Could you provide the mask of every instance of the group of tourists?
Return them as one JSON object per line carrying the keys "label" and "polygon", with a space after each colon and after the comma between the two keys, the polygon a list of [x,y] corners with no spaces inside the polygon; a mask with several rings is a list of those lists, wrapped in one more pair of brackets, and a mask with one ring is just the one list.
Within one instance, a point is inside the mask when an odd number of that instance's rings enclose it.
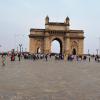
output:
{"label": "group of tourists", "polygon": [[90,62],[92,58],[96,60],[94,61],[100,61],[97,59],[100,59],[100,57],[96,55],[95,56],[87,55],[71,55],[57,54],[58,53],[52,54],[53,53],[49,54],[46,54],[41,53],[37,54],[24,54],[24,58],[27,59],[32,59],[33,61],[38,60],[46,59],[44,60],[47,61],[52,58],[55,58],[55,60],[60,60],[73,61],[89,61]]}
{"label": "group of tourists", "polygon": [[21,57],[21,53],[16,53],[18,54],[11,54],[11,61],[15,61],[16,56],[17,56],[20,62]]}
{"label": "group of tourists", "polygon": [[41,53],[36,54],[32,54],[25,52],[27,53],[22,53],[18,52],[20,53],[11,52],[10,56],[9,54],[5,55],[3,52],[1,56],[2,66],[5,66],[6,62],[6,56],[9,56],[11,60],[12,61],[16,61],[16,57],[19,62],[22,58],[27,59],[29,59],[30,61],[30,59],[34,61],[39,60],[45,59],[43,60],[48,61],[49,59],[54,58],[55,60],[59,60],[72,61],[87,61],[87,59],[90,63],[92,57],[96,62],[100,62],[100,56],[96,55],[91,55],[93,56],[89,55],[71,55],[57,54],[58,53],[52,54],[53,53],[49,54],[45,54]]}
{"label": "group of tourists", "polygon": [[47,54],[42,54],[44,53],[38,54],[33,54],[25,53],[27,54],[23,54],[24,59],[33,59],[33,61],[41,59],[41,60],[44,59],[47,61],[48,61],[49,56],[51,59],[51,55]]}

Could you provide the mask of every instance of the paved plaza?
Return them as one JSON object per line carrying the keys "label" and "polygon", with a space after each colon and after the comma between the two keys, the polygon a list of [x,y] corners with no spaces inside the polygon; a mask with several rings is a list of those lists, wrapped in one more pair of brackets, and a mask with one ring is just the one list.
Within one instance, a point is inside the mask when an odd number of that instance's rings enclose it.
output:
{"label": "paved plaza", "polygon": [[6,66],[2,66],[1,61],[1,57],[0,60],[0,100],[100,100],[100,63],[96,62],[93,59],[91,62],[85,61],[75,61],[71,62],[65,61],[55,61],[54,58],[50,59],[46,62],[43,58],[43,60],[34,61],[30,60],[21,60],[20,63],[17,59],[15,62],[11,62],[9,58],[7,58],[7,61]]}

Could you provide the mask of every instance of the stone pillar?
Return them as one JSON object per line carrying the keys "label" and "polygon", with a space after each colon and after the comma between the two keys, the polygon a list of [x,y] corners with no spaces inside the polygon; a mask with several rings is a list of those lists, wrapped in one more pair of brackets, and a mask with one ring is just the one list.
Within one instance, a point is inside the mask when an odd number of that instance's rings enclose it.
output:
{"label": "stone pillar", "polygon": [[50,53],[50,40],[48,36],[47,35],[44,39],[44,52],[45,54]]}
{"label": "stone pillar", "polygon": [[79,40],[79,45],[78,54],[80,55],[84,54],[84,40],[82,39],[83,40]]}
{"label": "stone pillar", "polygon": [[29,52],[32,53],[34,52],[33,47],[34,49],[34,44],[33,46],[34,41],[31,37],[29,40]]}
{"label": "stone pillar", "polygon": [[70,38],[68,32],[65,38],[65,51],[64,49],[65,54],[68,54],[66,55],[70,54]]}
{"label": "stone pillar", "polygon": [[41,53],[44,53],[44,39],[42,39],[41,44]]}

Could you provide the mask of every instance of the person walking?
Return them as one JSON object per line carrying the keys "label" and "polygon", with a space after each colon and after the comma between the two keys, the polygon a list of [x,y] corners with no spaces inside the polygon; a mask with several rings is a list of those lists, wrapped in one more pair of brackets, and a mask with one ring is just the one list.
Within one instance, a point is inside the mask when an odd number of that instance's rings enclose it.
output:
{"label": "person walking", "polygon": [[1,57],[2,61],[2,66],[5,66],[6,60],[6,58],[4,54],[3,53]]}

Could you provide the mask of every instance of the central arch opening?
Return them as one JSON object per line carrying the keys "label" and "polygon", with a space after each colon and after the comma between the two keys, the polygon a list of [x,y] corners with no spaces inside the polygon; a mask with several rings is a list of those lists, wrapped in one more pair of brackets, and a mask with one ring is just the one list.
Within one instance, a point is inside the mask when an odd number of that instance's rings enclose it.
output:
{"label": "central arch opening", "polygon": [[37,53],[41,53],[41,50],[39,46],[37,49]]}
{"label": "central arch opening", "polygon": [[62,53],[62,43],[60,39],[56,38],[53,40],[52,39],[51,46],[51,53],[57,54]]}

